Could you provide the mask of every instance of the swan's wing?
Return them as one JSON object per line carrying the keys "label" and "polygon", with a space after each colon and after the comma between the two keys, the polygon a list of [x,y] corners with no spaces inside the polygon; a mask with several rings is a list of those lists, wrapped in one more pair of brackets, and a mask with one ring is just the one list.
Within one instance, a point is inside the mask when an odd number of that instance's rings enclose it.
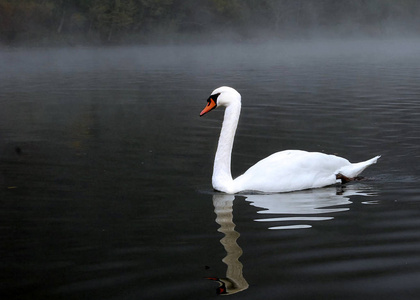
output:
{"label": "swan's wing", "polygon": [[320,187],[336,183],[336,171],[345,166],[350,165],[349,161],[343,158],[316,152],[309,152],[297,150],[287,150],[275,153],[260,161],[246,171],[245,173],[234,180],[238,190],[254,190],[270,192],[282,192],[306,189]]}

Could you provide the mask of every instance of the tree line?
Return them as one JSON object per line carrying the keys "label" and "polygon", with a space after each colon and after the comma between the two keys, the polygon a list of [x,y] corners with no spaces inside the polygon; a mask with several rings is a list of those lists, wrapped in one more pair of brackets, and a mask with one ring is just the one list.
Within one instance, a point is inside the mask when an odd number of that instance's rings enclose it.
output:
{"label": "tree line", "polygon": [[0,42],[7,44],[31,42],[36,43],[64,42],[75,43],[139,43],[156,42],[160,40],[173,41],[182,40],[188,37],[217,37],[228,33],[237,39],[245,39],[254,38],[262,34],[273,37],[292,36],[316,31],[337,32],[343,35],[362,33],[373,35],[385,34],[391,31],[420,33],[420,1],[416,0],[0,0]]}

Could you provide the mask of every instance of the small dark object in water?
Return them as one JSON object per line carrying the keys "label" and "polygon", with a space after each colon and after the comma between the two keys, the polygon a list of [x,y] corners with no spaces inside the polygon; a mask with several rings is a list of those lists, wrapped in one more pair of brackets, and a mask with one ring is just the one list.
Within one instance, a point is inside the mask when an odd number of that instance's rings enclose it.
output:
{"label": "small dark object in water", "polygon": [[21,148],[17,146],[16,148],[15,146],[15,151],[19,156],[22,152],[22,149]]}
{"label": "small dark object in water", "polygon": [[343,175],[339,173],[339,174],[336,175],[336,179],[340,179],[342,184],[343,184],[353,181],[359,181],[364,179],[364,177],[360,176],[358,176],[350,178]]}

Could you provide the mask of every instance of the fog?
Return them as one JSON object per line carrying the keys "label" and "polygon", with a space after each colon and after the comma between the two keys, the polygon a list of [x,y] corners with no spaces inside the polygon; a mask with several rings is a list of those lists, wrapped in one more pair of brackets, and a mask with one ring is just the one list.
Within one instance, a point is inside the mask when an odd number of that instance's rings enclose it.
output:
{"label": "fog", "polygon": [[34,74],[73,71],[134,70],[160,67],[165,68],[187,65],[198,72],[235,64],[248,64],[254,68],[263,67],[282,60],[291,63],[299,63],[306,59],[332,58],[336,55],[363,56],[376,58],[409,55],[417,51],[420,32],[420,1],[385,1],[375,0],[335,1],[331,0],[315,1],[288,0],[278,1],[242,1],[228,0],[190,1],[184,0],[148,1],[45,1],[29,0],[14,2],[0,0],[0,77],[16,76],[21,79]]}
{"label": "fog", "polygon": [[218,43],[211,45],[182,45],[158,46],[148,45],[140,47],[136,46],[91,47],[35,48],[16,47],[6,48],[0,51],[0,77],[9,78],[13,76],[24,78],[38,74],[61,72],[100,72],[106,70],[121,70],[146,71],[150,69],[168,69],[181,66],[188,67],[193,71],[200,72],[207,72],[216,69],[247,65],[251,68],[265,68],[271,65],[278,65],[283,62],[289,64],[300,64],[313,60],[326,59],[331,60],[335,57],[365,57],[367,63],[401,57],[409,57],[417,54],[420,48],[420,38],[388,38],[379,39],[357,38],[339,39],[323,38],[303,40],[293,40],[273,41],[262,43],[249,42],[239,43]]}
{"label": "fog", "polygon": [[279,1],[225,0],[192,1],[186,0],[146,1],[117,1],[113,0],[101,1],[90,0],[86,1],[42,1],[36,0],[12,1],[0,0],[0,46],[72,46],[89,45],[190,44],[237,43],[251,42],[259,43],[277,40],[286,40],[328,38],[361,38],[408,37],[417,36],[420,32],[420,2],[411,0],[391,1],[372,0],[368,1],[360,0],[346,1],[324,0],[320,1],[288,0]]}

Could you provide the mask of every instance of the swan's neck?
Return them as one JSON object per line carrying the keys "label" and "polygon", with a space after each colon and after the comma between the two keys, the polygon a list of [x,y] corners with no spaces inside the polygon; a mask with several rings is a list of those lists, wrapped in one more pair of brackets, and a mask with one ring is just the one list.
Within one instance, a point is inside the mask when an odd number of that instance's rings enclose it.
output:
{"label": "swan's neck", "polygon": [[241,102],[233,102],[226,108],[224,118],[216,152],[214,164],[212,180],[213,188],[219,191],[230,193],[234,193],[233,180],[231,173],[231,157],[233,146],[234,138],[240,114],[241,106]]}

